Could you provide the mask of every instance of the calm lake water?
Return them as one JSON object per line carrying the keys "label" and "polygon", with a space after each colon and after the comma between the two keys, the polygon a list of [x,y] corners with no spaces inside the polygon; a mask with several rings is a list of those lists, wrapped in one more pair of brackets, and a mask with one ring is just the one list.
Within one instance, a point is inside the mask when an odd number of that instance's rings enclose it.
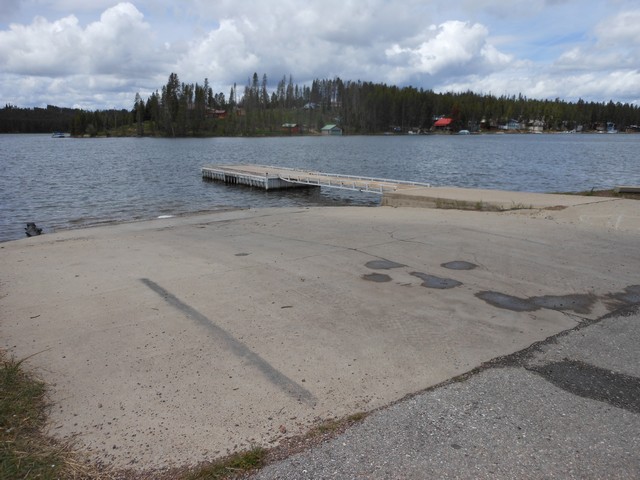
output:
{"label": "calm lake water", "polygon": [[328,172],[427,182],[437,186],[453,186],[540,192],[577,191],[612,187],[621,184],[640,185],[640,135],[555,135],[390,136],[170,139],[137,138],[55,139],[47,135],[0,135],[0,241],[24,238],[25,222],[34,221],[47,232],[108,222],[144,219],[231,207],[347,205],[377,205],[380,199],[377,195],[326,189],[265,192],[261,190],[202,181],[200,169],[205,164],[254,163],[310,169]]}

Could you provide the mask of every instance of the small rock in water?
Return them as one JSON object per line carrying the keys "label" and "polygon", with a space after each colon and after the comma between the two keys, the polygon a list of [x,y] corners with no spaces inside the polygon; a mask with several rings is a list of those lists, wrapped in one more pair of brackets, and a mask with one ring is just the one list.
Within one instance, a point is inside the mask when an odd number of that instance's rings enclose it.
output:
{"label": "small rock in water", "polygon": [[42,228],[38,228],[34,222],[28,222],[26,227],[25,228],[25,232],[27,236],[28,237],[40,235],[42,232]]}

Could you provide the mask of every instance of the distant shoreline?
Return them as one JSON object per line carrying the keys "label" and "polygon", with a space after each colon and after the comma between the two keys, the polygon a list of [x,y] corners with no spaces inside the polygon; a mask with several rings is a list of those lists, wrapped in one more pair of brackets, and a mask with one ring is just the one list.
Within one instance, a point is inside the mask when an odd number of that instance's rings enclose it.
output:
{"label": "distant shoreline", "polygon": [[[196,135],[176,136],[154,135],[150,134],[138,135],[134,133],[112,134],[114,133],[90,135],[89,134],[79,135],[72,135],[65,132],[65,138],[85,139],[96,138],[174,138],[178,139],[191,138],[195,139],[202,138],[279,138],[302,137],[321,137],[322,135],[316,132],[296,134],[291,135],[284,133],[259,134],[249,135],[245,134],[231,135]],[[471,136],[490,135],[613,135],[611,133],[593,130],[579,132],[561,131],[552,131],[536,132],[520,130],[516,131],[504,130],[473,132],[466,134]],[[414,133],[404,132],[400,133],[392,132],[346,134],[342,136],[368,136],[372,137],[385,136],[399,137],[404,136],[455,136],[460,135],[459,132],[452,131],[448,132],[432,132]],[[619,135],[627,135],[640,134],[640,131],[621,131],[614,134]],[[47,135],[47,133],[39,133],[17,132],[15,133],[6,133],[4,134],[31,135]]]}

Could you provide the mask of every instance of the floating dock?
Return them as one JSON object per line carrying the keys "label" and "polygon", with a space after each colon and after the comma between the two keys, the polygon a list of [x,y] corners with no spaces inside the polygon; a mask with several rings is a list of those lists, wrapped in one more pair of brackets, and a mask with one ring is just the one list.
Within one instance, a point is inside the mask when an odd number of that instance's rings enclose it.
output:
{"label": "floating dock", "polygon": [[270,190],[290,188],[301,186],[282,179],[275,167],[262,166],[256,165],[221,165],[219,166],[206,166],[202,168],[202,177],[207,180],[219,181],[229,184],[243,185]]}
{"label": "floating dock", "polygon": [[[560,209],[572,206],[607,201],[601,197],[490,190],[484,189],[449,187],[433,187],[427,183],[317,172],[291,168],[259,165],[219,165],[202,167],[202,175],[204,179],[261,188],[268,190],[307,187],[324,187],[382,194],[381,205],[395,207],[444,208],[485,211],[501,211],[519,209]],[[617,187],[628,189],[633,189],[638,187]]]}
{"label": "floating dock", "polygon": [[428,188],[431,184],[425,183],[368,177],[327,173],[290,168],[259,165],[220,165],[202,167],[202,175],[204,179],[219,181],[230,184],[238,184],[262,188],[267,190],[306,187],[325,187],[382,194],[405,189]]}

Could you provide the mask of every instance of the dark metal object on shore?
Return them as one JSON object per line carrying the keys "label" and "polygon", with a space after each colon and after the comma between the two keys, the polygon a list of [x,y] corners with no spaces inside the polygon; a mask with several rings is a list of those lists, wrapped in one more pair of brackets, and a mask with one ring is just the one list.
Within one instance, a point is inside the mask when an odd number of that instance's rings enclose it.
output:
{"label": "dark metal object on shore", "polygon": [[28,222],[26,227],[25,228],[25,232],[28,238],[29,237],[36,236],[41,234],[42,232],[42,228],[38,228],[34,222]]}

